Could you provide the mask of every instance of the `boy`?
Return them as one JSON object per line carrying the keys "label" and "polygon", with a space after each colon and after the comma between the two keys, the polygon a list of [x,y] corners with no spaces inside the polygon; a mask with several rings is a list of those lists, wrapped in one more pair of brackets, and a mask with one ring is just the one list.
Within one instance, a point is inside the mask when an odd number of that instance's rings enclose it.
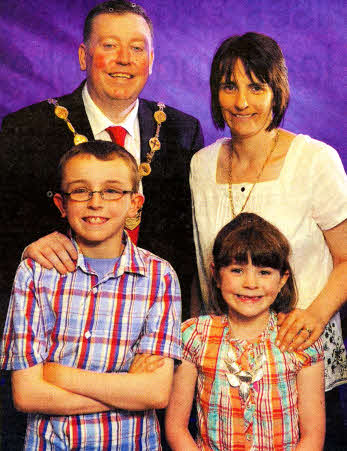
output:
{"label": "boy", "polygon": [[[178,280],[171,266],[165,261],[133,245],[124,230],[125,218],[135,216],[145,199],[138,192],[139,181],[136,162],[128,152],[112,142],[96,141],[81,144],[68,151],[61,160],[61,192],[54,195],[54,203],[69,223],[78,255],[75,271],[62,276],[54,269],[48,270],[29,259],[21,262],[16,275],[1,350],[0,364],[3,369],[12,370],[13,400],[18,409],[29,413],[25,447],[30,450],[47,449],[130,450],[137,449],[160,450],[159,429],[153,408],[165,408],[169,397],[173,374],[174,359],[180,359],[180,294]],[[140,354],[163,356],[159,363],[155,357],[142,358]]]}

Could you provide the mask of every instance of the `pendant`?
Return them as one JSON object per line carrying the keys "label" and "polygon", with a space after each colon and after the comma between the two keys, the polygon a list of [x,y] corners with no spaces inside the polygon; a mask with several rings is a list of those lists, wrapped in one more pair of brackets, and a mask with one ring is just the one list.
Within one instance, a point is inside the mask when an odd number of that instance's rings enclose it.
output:
{"label": "pendant", "polygon": [[263,353],[255,357],[255,361],[254,365],[252,369],[247,371],[242,369],[236,362],[237,358],[235,352],[231,349],[230,349],[227,356],[227,359],[225,359],[225,363],[229,373],[225,374],[229,383],[233,387],[239,387],[239,392],[241,399],[245,402],[248,400],[252,384],[260,380],[263,376],[263,366],[265,362],[265,357]]}
{"label": "pendant", "polygon": [[140,224],[141,220],[141,209],[134,218],[129,218],[131,217],[126,218],[125,224],[125,228],[129,230],[133,230]]}

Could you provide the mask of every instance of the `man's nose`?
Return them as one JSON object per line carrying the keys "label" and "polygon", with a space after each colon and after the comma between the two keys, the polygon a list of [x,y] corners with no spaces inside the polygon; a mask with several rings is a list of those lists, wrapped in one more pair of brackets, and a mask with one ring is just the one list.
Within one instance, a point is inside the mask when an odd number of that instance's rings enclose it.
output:
{"label": "man's nose", "polygon": [[122,65],[126,65],[130,63],[131,59],[130,51],[129,50],[127,46],[123,46],[121,45],[118,50],[117,55],[117,63]]}

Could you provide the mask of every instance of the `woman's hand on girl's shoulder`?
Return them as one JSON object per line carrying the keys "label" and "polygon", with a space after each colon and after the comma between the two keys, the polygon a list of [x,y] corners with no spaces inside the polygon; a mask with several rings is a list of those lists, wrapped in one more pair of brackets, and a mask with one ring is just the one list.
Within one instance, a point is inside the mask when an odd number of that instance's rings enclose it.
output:
{"label": "woman's hand on girl's shoulder", "polygon": [[322,319],[309,311],[297,308],[287,314],[283,313],[278,313],[278,323],[279,329],[276,343],[282,351],[304,350],[313,344],[320,336],[323,332],[326,325]]}

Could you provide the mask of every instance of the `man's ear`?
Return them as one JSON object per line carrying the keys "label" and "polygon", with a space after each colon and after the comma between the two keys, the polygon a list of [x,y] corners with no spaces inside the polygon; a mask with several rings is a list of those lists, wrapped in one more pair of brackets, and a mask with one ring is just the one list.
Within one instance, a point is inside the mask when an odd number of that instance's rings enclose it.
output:
{"label": "man's ear", "polygon": [[78,55],[80,67],[81,70],[84,71],[86,70],[86,55],[87,49],[85,44],[83,43],[81,43],[78,50]]}
{"label": "man's ear", "polygon": [[136,216],[138,212],[141,208],[143,204],[145,199],[143,195],[139,193],[133,193],[131,199],[131,205],[128,211],[128,215],[127,216],[131,218],[136,217]]}
{"label": "man's ear", "polygon": [[66,211],[64,203],[64,200],[61,194],[57,193],[56,193],[53,198],[54,203],[57,208],[58,208],[60,212],[62,217],[65,218],[66,216]]}

